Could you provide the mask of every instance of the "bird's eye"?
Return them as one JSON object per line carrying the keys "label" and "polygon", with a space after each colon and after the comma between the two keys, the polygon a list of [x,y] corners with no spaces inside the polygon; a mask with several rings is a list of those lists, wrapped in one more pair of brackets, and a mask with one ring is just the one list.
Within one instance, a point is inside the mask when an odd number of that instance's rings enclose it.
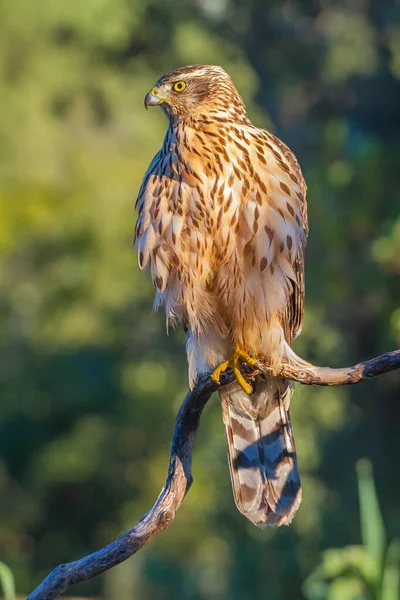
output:
{"label": "bird's eye", "polygon": [[182,92],[184,91],[186,87],[186,83],[183,81],[177,81],[179,82],[175,82],[173,86],[174,91],[178,92]]}

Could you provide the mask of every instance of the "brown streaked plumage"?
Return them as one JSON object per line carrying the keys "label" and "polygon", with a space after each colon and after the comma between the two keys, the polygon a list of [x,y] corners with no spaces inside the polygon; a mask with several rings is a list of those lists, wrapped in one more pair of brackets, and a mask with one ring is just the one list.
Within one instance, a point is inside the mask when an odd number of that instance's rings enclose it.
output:
{"label": "brown streaked plumage", "polygon": [[[269,132],[256,128],[249,120],[242,100],[231,79],[221,67],[199,65],[179,69],[161,78],[145,99],[145,106],[159,104],[169,118],[169,126],[161,149],[151,163],[138,195],[136,235],[140,269],[148,264],[156,291],[155,306],[165,305],[168,322],[179,320],[187,326],[187,347],[190,386],[194,385],[199,375],[209,372],[228,359],[238,346],[253,357],[270,363],[276,373],[282,359],[292,360],[291,343],[302,329],[304,294],[304,254],[307,232],[306,186],[296,158],[284,144]],[[281,377],[257,375],[252,393],[247,395],[236,381],[220,391],[235,501],[240,511],[258,526],[289,524],[301,502],[301,488],[289,411],[292,384]]]}

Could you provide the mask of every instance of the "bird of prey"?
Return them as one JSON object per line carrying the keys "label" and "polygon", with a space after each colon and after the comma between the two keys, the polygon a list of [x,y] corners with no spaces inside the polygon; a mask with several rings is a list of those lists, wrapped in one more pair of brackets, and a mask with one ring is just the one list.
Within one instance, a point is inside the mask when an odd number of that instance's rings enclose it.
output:
{"label": "bird of prey", "polygon": [[[257,526],[289,524],[301,502],[301,487],[289,409],[293,384],[279,375],[281,362],[296,360],[291,348],[292,340],[302,331],[304,291],[304,250],[308,231],[305,195],[306,187],[298,162],[288,147],[271,133],[254,126],[247,116],[244,103],[229,75],[220,66],[196,65],[181,68],[161,77],[145,98],[145,106],[160,106],[170,122],[162,146],[149,166],[138,195],[137,204],[138,216],[135,233],[140,269],[148,264],[156,291],[155,308],[164,303],[168,322],[182,321],[186,330],[190,386],[194,386],[200,376],[210,372],[216,382],[225,370],[232,367],[236,379],[219,390],[226,433],[233,492],[238,509]],[[254,370],[256,360],[268,364],[272,370],[268,376]],[[242,373],[251,370],[250,377]]]}

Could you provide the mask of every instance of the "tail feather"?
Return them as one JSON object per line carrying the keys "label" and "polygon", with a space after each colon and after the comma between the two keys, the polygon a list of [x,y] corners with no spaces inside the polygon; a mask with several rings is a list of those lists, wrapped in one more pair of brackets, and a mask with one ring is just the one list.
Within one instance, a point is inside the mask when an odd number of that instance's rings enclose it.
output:
{"label": "tail feather", "polygon": [[256,380],[254,393],[249,397],[236,382],[222,388],[220,394],[227,441],[230,470],[235,501],[239,510],[256,525],[262,527],[269,525],[273,526],[288,525],[291,521],[301,502],[301,487],[289,410],[290,398],[293,390],[290,382],[279,377]]}

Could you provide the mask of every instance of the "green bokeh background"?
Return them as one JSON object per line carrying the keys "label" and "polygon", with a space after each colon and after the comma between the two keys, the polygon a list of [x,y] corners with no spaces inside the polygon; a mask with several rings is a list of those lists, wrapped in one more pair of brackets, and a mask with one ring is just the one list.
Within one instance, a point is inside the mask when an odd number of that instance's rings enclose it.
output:
{"label": "green bokeh background", "polygon": [[[58,563],[73,560],[114,539],[149,509],[163,484],[175,414],[188,386],[183,332],[166,333],[163,314],[153,314],[150,278],[139,272],[132,244],[135,216],[133,206],[143,174],[161,142],[167,124],[160,110],[143,111],[143,96],[162,74],[184,64],[219,63],[231,74],[247,104],[252,122],[272,130],[296,152],[308,183],[310,235],[306,258],[306,315],[304,332],[296,344],[297,353],[316,363],[337,366],[356,362],[400,346],[400,3],[395,0],[171,0],[1,0],[0,9],[0,559],[13,568],[19,593],[26,594]],[[218,398],[211,400],[202,422],[194,458],[195,482],[172,527],[128,563],[75,589],[79,593],[117,600],[230,599],[302,600],[302,583],[318,562],[322,549],[360,543],[355,462],[360,456],[370,457],[389,538],[400,535],[399,471],[400,376],[396,372],[350,389],[298,388],[292,400],[292,414],[304,490],[304,501],[291,528],[259,531],[236,511],[231,491]]]}

